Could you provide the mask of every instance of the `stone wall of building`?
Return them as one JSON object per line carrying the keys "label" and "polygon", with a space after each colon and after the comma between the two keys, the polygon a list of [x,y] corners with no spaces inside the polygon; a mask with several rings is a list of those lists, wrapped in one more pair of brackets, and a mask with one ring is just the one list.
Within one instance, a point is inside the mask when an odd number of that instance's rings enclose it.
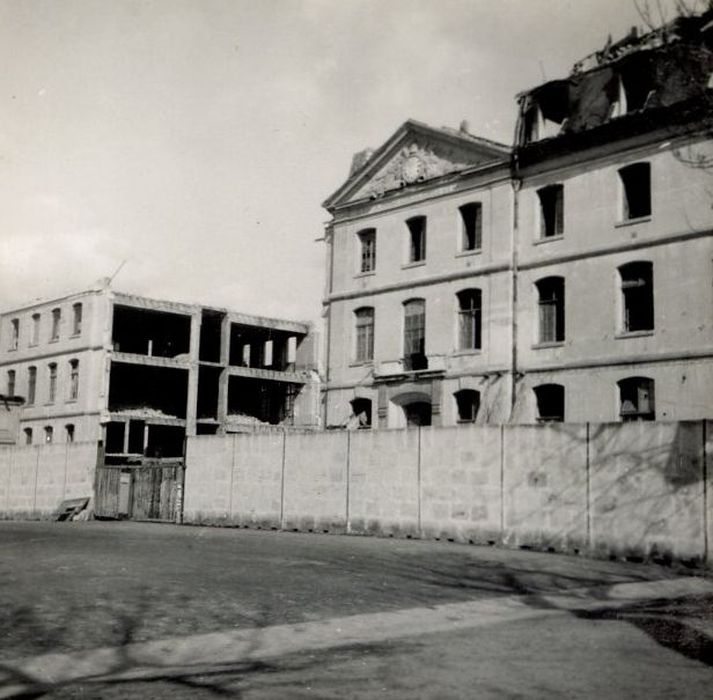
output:
{"label": "stone wall of building", "polygon": [[281,433],[192,438],[188,439],[184,515],[184,522],[252,526],[267,528],[440,538],[459,541],[608,556],[710,563],[712,468],[711,434],[713,422],[570,424],[531,426],[467,426],[405,430],[328,432],[315,434]]}

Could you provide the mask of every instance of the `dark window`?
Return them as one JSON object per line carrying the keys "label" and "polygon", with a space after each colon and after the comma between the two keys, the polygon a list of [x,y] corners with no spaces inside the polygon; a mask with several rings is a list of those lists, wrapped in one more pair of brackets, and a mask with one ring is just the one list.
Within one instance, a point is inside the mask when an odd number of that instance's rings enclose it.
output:
{"label": "dark window", "polygon": [[406,223],[409,230],[409,262],[415,262],[424,261],[426,257],[426,216],[419,216],[409,219]]}
{"label": "dark window", "polygon": [[635,163],[619,170],[623,192],[623,219],[628,220],[651,215],[651,198],[650,163]]}
{"label": "dark window", "polygon": [[477,289],[467,289],[457,294],[459,306],[458,316],[459,318],[459,349],[463,350],[474,349],[480,349],[482,345],[481,329],[482,327],[482,297],[481,290]]}
{"label": "dark window", "polygon": [[423,401],[421,402],[415,402],[408,404],[403,407],[407,425],[408,428],[423,426],[430,426],[432,421],[432,408],[430,403]]}
{"label": "dark window", "polygon": [[482,207],[480,203],[468,203],[459,208],[462,220],[462,239],[461,246],[463,251],[470,251],[482,249]]}
{"label": "dark window", "polygon": [[372,404],[371,400],[363,398],[353,399],[351,403],[353,414],[357,420],[359,429],[367,429],[372,427]]}
{"label": "dark window", "polygon": [[458,414],[458,423],[474,423],[476,420],[480,405],[480,393],[474,390],[464,389],[454,393],[456,399]]}
{"label": "dark window", "polygon": [[70,368],[70,376],[69,399],[74,400],[78,399],[79,387],[79,360],[74,359],[69,362]]}
{"label": "dark window", "polygon": [[16,370],[7,370],[7,387],[6,392],[9,397],[13,397],[15,395],[16,375]]}
{"label": "dark window", "polygon": [[23,430],[25,437],[25,444],[27,445],[31,445],[33,441],[33,433],[32,428],[24,428]]}
{"label": "dark window", "polygon": [[75,303],[73,306],[73,324],[72,335],[81,335],[82,326],[83,308],[81,303]]}
{"label": "dark window", "polygon": [[536,283],[539,297],[538,301],[539,311],[539,342],[543,343],[564,341],[565,335],[565,300],[564,277],[549,277],[541,280]]}
{"label": "dark window", "polygon": [[54,402],[56,398],[57,378],[57,367],[56,363],[50,363],[48,366],[49,381],[48,400],[50,403]]}
{"label": "dark window", "polygon": [[360,273],[374,271],[376,266],[376,232],[374,228],[362,231],[358,234],[360,243]]}
{"label": "dark window", "polygon": [[40,313],[36,313],[32,315],[32,320],[33,324],[32,327],[32,332],[31,345],[37,345],[39,342],[40,320]]}
{"label": "dark window", "polygon": [[624,332],[646,331],[654,329],[653,267],[652,262],[632,262],[619,268],[621,283],[623,316],[622,320]]}
{"label": "dark window", "polygon": [[65,424],[66,438],[66,442],[70,443],[74,442],[75,432],[75,428],[74,424]]}
{"label": "dark window", "polygon": [[52,309],[52,319],[51,336],[51,340],[54,341],[58,340],[60,335],[61,310],[58,308]]}
{"label": "dark window", "polygon": [[16,350],[18,347],[19,341],[20,323],[19,319],[12,319],[11,324],[11,340],[9,350]]}
{"label": "dark window", "polygon": [[32,366],[28,368],[28,376],[27,399],[27,404],[34,404],[36,396],[36,390],[37,368]]}
{"label": "dark window", "polygon": [[556,384],[545,384],[534,388],[537,405],[537,421],[542,423],[545,422],[563,422],[565,413],[565,401],[564,386]]}
{"label": "dark window", "polygon": [[363,307],[355,311],[356,323],[356,356],[355,358],[357,362],[365,362],[373,359],[374,343],[374,309],[370,307]]}
{"label": "dark window", "polygon": [[52,443],[53,439],[53,427],[51,426],[46,426],[44,429],[45,439],[45,443]]}
{"label": "dark window", "polygon": [[630,377],[618,382],[620,398],[620,417],[624,422],[641,420],[651,421],[655,420],[655,403],[654,380],[646,377]]}
{"label": "dark window", "polygon": [[428,365],[425,353],[425,301],[421,299],[412,299],[404,303],[404,369],[408,371],[427,369]]}
{"label": "dark window", "polygon": [[558,184],[549,186],[538,190],[538,195],[540,203],[540,238],[549,238],[563,235],[564,231],[564,209],[563,186]]}

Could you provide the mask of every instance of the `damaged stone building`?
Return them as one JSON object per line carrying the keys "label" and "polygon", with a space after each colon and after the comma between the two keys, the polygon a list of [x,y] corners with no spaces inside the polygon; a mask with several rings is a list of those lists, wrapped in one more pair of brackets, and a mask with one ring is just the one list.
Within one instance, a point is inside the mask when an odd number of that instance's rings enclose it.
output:
{"label": "damaged stone building", "polygon": [[552,421],[686,420],[710,416],[713,405],[713,186],[713,118],[713,10],[638,36],[636,32],[577,63],[568,77],[548,82],[519,95],[516,137],[512,148],[471,135],[465,122],[460,129],[434,128],[408,120],[381,148],[356,154],[348,180],[323,204],[333,217],[326,229],[327,259],[324,422],[328,426],[378,427]]}
{"label": "damaged stone building", "polygon": [[177,458],[183,455],[185,435],[238,433],[276,425],[315,428],[318,424],[318,388],[314,337],[309,324],[253,316],[224,309],[152,299],[121,293],[102,284],[85,292],[8,311],[0,316],[0,369],[6,396],[24,398],[15,440],[20,444],[103,440],[107,464],[139,463],[146,458]]}

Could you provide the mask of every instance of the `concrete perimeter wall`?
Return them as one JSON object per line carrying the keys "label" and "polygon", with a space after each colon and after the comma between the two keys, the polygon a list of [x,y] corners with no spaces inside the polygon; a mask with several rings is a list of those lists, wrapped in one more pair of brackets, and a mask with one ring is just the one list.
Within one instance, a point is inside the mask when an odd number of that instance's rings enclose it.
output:
{"label": "concrete perimeter wall", "polygon": [[712,564],[711,494],[713,490],[713,422],[694,422],[432,427],[410,430],[266,434],[190,437],[187,442],[184,522],[262,527],[268,528],[424,537],[635,559],[674,560]]}
{"label": "concrete perimeter wall", "polygon": [[97,442],[78,442],[71,443],[0,447],[0,519],[30,519],[49,518],[63,500],[82,497],[94,497],[94,478],[97,460]]}

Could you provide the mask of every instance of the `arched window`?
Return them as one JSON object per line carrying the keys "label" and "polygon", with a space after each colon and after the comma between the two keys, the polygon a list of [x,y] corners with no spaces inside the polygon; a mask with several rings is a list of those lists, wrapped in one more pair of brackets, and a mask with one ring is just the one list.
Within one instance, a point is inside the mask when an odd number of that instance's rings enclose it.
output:
{"label": "arched window", "polygon": [[376,230],[372,228],[360,231],[358,235],[360,247],[360,272],[363,273],[374,271],[376,264]]}
{"label": "arched window", "polygon": [[622,310],[622,331],[627,332],[654,330],[653,266],[651,262],[645,261],[638,261],[629,263],[620,267],[619,271],[621,282]]}
{"label": "arched window", "polygon": [[564,341],[565,335],[565,283],[563,277],[548,277],[535,282],[538,292],[539,322],[539,342],[543,343]]}
{"label": "arched window", "polygon": [[468,289],[460,292],[457,295],[459,307],[458,315],[459,321],[458,345],[459,349],[464,350],[481,349],[482,345],[482,294],[480,289]]}
{"label": "arched window", "polygon": [[631,377],[623,379],[618,382],[620,402],[620,416],[623,422],[636,421],[655,421],[655,383],[653,379],[645,377]]}
{"label": "arched window", "polygon": [[453,393],[456,400],[458,415],[458,423],[475,423],[480,405],[480,392],[468,389],[464,389]]}
{"label": "arched window", "polygon": [[355,316],[355,333],[356,343],[355,358],[357,362],[365,362],[373,360],[374,342],[374,309],[371,307],[361,307],[354,312]]}
{"label": "arched window", "polygon": [[557,384],[544,384],[534,388],[537,406],[537,421],[541,423],[548,422],[563,422],[565,414],[565,397],[564,386]]}
{"label": "arched window", "polygon": [[425,352],[425,299],[412,299],[404,302],[404,370],[409,371],[427,369],[428,364]]}
{"label": "arched window", "polygon": [[358,429],[368,429],[372,427],[372,404],[371,400],[363,398],[357,398],[351,401],[352,412],[354,417],[356,418]]}

